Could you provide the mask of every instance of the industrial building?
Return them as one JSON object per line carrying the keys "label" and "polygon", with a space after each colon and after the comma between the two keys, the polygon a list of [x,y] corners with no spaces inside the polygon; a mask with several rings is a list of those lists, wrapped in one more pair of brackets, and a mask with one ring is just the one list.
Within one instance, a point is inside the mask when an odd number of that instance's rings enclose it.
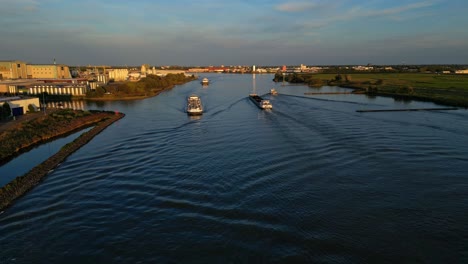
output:
{"label": "industrial building", "polygon": [[109,79],[116,81],[124,81],[128,79],[129,72],[128,69],[112,69],[108,71],[109,77]]}
{"label": "industrial building", "polygon": [[68,79],[40,79],[12,80],[0,81],[0,93],[7,94],[24,94],[35,95],[45,93],[43,92],[53,95],[62,95],[81,96],[85,96],[87,91],[90,89],[91,82],[84,78],[79,78],[75,79],[72,78]]}
{"label": "industrial building", "polygon": [[72,78],[70,70],[68,66],[67,65],[59,64],[28,64],[27,67],[28,78],[34,78],[32,79],[40,78],[63,79]]}
{"label": "industrial building", "polygon": [[69,84],[65,83],[67,84],[41,84],[33,85],[28,88],[28,94],[32,95],[36,95],[44,93],[55,95],[64,95],[81,96],[85,96],[87,91],[88,91],[88,86],[85,84]]}
{"label": "industrial building", "polygon": [[63,64],[28,64],[25,62],[17,60],[10,61],[0,61],[0,79],[33,79],[42,78],[61,79],[72,78],[70,70],[68,66]]}
{"label": "industrial building", "polygon": [[26,79],[28,75],[27,70],[27,64],[24,62],[16,60],[11,60],[13,61],[0,61],[0,79]]}
{"label": "industrial building", "polygon": [[41,108],[40,107],[39,98],[31,98],[11,97],[4,97],[0,98],[0,104],[2,105],[6,102],[10,107],[12,111],[12,115],[14,116],[18,116],[22,115],[28,111],[29,111],[30,107],[36,111]]}

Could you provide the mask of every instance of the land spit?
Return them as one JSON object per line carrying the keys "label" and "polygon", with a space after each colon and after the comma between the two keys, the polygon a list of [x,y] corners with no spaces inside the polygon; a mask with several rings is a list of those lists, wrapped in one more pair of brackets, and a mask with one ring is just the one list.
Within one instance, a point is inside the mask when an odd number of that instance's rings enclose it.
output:
{"label": "land spit", "polygon": [[55,154],[42,163],[32,169],[28,173],[18,177],[0,189],[0,212],[9,206],[14,201],[30,190],[36,185],[51,171],[64,161],[67,157],[87,143],[98,134],[111,124],[125,116],[123,113],[106,112],[107,114],[90,130],[63,147]]}

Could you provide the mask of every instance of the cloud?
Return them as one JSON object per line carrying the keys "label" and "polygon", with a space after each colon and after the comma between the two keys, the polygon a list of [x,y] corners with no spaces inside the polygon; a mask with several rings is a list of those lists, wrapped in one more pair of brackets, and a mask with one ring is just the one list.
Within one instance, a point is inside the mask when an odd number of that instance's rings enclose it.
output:
{"label": "cloud", "polygon": [[279,11],[286,12],[302,12],[316,8],[319,6],[318,4],[309,2],[289,2],[287,3],[281,4],[276,6],[275,9]]}
{"label": "cloud", "polygon": [[[332,26],[337,23],[350,23],[357,20],[372,18],[384,19],[396,21],[402,21],[410,19],[415,19],[430,16],[432,11],[430,9],[427,13],[415,12],[436,5],[437,1],[423,1],[415,3],[387,8],[373,8],[361,6],[351,6],[337,5],[330,7],[322,6],[321,12],[312,17],[302,17],[295,16],[296,24],[302,24],[303,26],[300,32],[305,33],[316,33],[320,30]],[[317,9],[320,6],[315,5]]]}
{"label": "cloud", "polygon": [[403,6],[401,6],[379,10],[369,10],[368,12],[364,13],[364,15],[369,16],[381,16],[398,15],[405,12],[419,9],[432,6],[434,5],[434,3],[429,1],[425,1],[427,2],[420,2],[407,5]]}
{"label": "cloud", "polygon": [[367,9],[357,6],[352,8],[347,12],[343,16],[344,18],[351,19],[362,17],[388,17],[393,18],[406,12],[425,8],[430,7],[435,5],[435,1],[423,1],[421,2],[413,3],[406,5],[393,7],[389,8],[380,9]]}
{"label": "cloud", "polygon": [[39,2],[36,0],[2,0],[0,11],[1,16],[2,15],[21,15],[27,12],[28,13],[33,12],[38,10],[39,6]]}

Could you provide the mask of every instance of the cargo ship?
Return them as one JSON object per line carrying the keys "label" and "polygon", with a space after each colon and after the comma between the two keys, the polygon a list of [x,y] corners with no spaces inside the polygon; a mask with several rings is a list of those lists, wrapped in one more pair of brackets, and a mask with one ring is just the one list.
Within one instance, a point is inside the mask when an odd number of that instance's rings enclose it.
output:
{"label": "cargo ship", "polygon": [[188,115],[202,115],[203,111],[203,107],[201,101],[201,99],[196,95],[190,95],[187,100],[187,108],[186,110]]}
{"label": "cargo ship", "polygon": [[272,105],[269,100],[264,99],[256,94],[254,93],[250,94],[249,93],[249,98],[261,109],[272,109]]}

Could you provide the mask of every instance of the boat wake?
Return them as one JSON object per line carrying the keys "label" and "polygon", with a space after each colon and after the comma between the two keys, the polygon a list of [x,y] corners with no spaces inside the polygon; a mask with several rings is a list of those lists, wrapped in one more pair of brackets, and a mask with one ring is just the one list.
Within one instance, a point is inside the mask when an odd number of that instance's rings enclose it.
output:
{"label": "boat wake", "polygon": [[213,117],[214,117],[226,111],[230,111],[232,108],[233,107],[239,103],[245,100],[247,98],[242,98],[232,103],[225,108],[223,109],[221,109],[217,111],[210,115]]}

